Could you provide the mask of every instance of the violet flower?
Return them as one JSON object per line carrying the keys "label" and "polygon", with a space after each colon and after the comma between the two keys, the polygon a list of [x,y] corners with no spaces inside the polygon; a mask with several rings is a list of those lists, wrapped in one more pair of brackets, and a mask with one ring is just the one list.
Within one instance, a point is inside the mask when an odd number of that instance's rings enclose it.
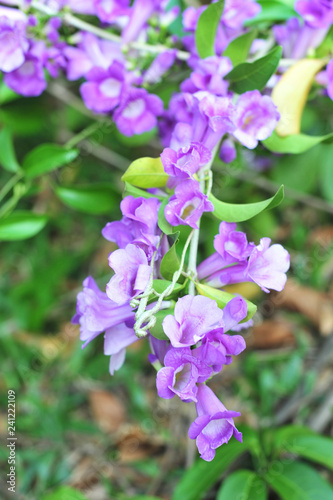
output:
{"label": "violet flower", "polygon": [[152,268],[148,264],[147,256],[141,248],[135,245],[130,244],[124,249],[120,249],[111,253],[109,257],[109,265],[114,270],[115,274],[106,286],[106,290],[107,296],[117,304],[124,304],[143,292],[144,292],[151,278]]}
{"label": "violet flower", "polygon": [[165,367],[161,368],[158,372],[156,381],[157,391],[159,396],[165,399],[170,399],[177,395],[185,402],[193,401],[197,401],[196,397],[197,391],[197,382],[204,382],[211,376],[212,370],[205,362],[197,358],[193,357],[190,347],[182,348],[170,348],[166,354],[164,360]]}
{"label": "violet flower", "polygon": [[224,76],[231,71],[233,67],[229,57],[222,57],[213,56],[198,60],[195,58],[193,62],[189,61],[189,63],[194,69],[189,78],[182,83],[180,87],[183,92],[187,92],[194,93],[201,90],[208,91],[216,95],[224,96],[227,94],[229,83],[227,80],[223,80]]}
{"label": "violet flower", "polygon": [[101,333],[112,327],[117,327],[127,321],[134,320],[134,312],[128,303],[120,306],[108,298],[106,294],[99,289],[95,281],[92,277],[87,277],[83,283],[83,291],[78,294],[77,299],[77,308],[76,313],[71,322],[80,325],[80,339],[85,342],[82,347],[84,347]]}
{"label": "violet flower", "polygon": [[226,139],[222,142],[219,154],[220,159],[225,163],[228,164],[232,162],[236,159],[237,153],[234,142],[230,139]]}
{"label": "violet flower", "polygon": [[333,5],[331,1],[323,0],[298,0],[295,4],[295,8],[296,12],[300,14],[308,25],[313,28],[329,28],[333,21]]}
{"label": "violet flower", "polygon": [[135,134],[140,134],[149,131],[157,125],[157,116],[161,115],[163,111],[163,102],[158,96],[149,94],[145,89],[139,89],[133,88],[124,92],[123,98],[119,106],[114,113],[114,119],[121,133],[127,136],[131,136]]}
{"label": "violet flower", "polygon": [[36,57],[31,52],[25,55],[25,62],[18,68],[11,72],[4,75],[4,83],[15,92],[26,97],[32,97],[39,96],[46,89],[47,85],[43,68],[43,63],[40,59]]}
{"label": "violet flower", "polygon": [[328,83],[327,91],[329,96],[333,101],[333,60],[331,60],[327,66],[326,75],[327,73]]}
{"label": "violet flower", "polygon": [[192,346],[204,338],[207,333],[215,328],[222,325],[222,319],[223,313],[218,307],[216,302],[206,297],[200,296],[187,296],[179,298],[175,306],[174,315],[169,315],[165,317],[162,324],[164,332],[169,339],[173,347],[183,347]]}
{"label": "violet flower", "polygon": [[166,173],[170,176],[168,182],[168,187],[172,188],[182,179],[186,179],[190,178],[193,179],[193,175],[203,166],[207,164],[211,159],[211,152],[201,144],[193,142],[187,146],[180,148],[177,152],[169,148],[165,148],[161,155],[162,164]]}
{"label": "violet flower", "polygon": [[202,458],[207,461],[213,460],[217,448],[223,444],[228,442],[233,435],[238,441],[242,442],[242,434],[236,429],[233,418],[241,415],[239,412],[228,411],[209,387],[202,383],[198,387],[196,408],[198,417],[191,425],[189,429],[189,437],[196,440],[197,447]]}
{"label": "violet flower", "polygon": [[158,244],[161,232],[158,227],[157,223],[158,219],[158,212],[160,204],[159,200],[155,198],[151,198],[147,199],[142,197],[135,198],[132,196],[127,196],[122,201],[120,206],[123,216],[122,220],[108,223],[102,231],[103,237],[109,241],[115,242],[119,248],[123,249],[130,243],[137,245],[144,250],[149,260],[157,249]]}
{"label": "violet flower", "polygon": [[[29,45],[25,35],[25,23],[21,21],[15,21],[6,17],[2,16],[2,12],[0,10],[0,70],[6,73],[12,72],[20,67],[25,62],[25,53],[28,51]],[[8,11],[13,9],[4,9]]]}
{"label": "violet flower", "polygon": [[153,84],[160,82],[162,78],[165,74],[173,65],[176,59],[177,49],[170,49],[158,54],[150,66],[146,71],[143,78],[144,83]]}
{"label": "violet flower", "polygon": [[262,7],[254,0],[226,0],[225,7],[222,18],[222,22],[224,26],[233,30],[238,30],[243,27],[245,21],[256,16],[261,11]]}
{"label": "violet flower", "polygon": [[118,17],[130,14],[129,4],[130,6],[130,0],[94,0],[95,13],[103,23],[112,23],[116,21]]}
{"label": "violet flower", "polygon": [[280,117],[280,115],[272,99],[268,96],[262,96],[258,90],[246,92],[239,97],[236,106],[235,119],[236,129],[233,134],[243,145],[250,149],[254,149],[257,145],[259,141],[267,139],[272,133]]}
{"label": "violet flower", "polygon": [[107,70],[97,67],[96,67],[89,71],[86,77],[88,81],[81,85],[80,90],[83,100],[87,108],[97,113],[105,113],[114,109],[120,102],[121,96],[126,83],[126,71],[123,65],[115,60]]}
{"label": "violet flower", "polygon": [[152,16],[154,13],[164,9],[167,4],[166,0],[134,0],[133,6],[131,8],[129,22],[125,28],[122,33],[122,38],[124,43],[129,43],[134,40],[138,38],[142,29],[146,26],[147,22]]}
{"label": "violet flower", "polygon": [[184,225],[188,225],[194,229],[198,229],[197,223],[204,212],[209,212],[214,211],[214,207],[206,195],[202,193],[199,182],[194,180],[185,180],[176,187],[174,195],[170,199],[165,208],[165,218],[172,226]]}
{"label": "violet flower", "polygon": [[104,354],[111,356],[110,360],[109,369],[110,374],[113,375],[115,371],[119,370],[122,366],[125,360],[126,350],[127,347],[132,344],[139,340],[135,334],[133,328],[127,327],[124,323],[107,329],[105,333],[104,340]]}

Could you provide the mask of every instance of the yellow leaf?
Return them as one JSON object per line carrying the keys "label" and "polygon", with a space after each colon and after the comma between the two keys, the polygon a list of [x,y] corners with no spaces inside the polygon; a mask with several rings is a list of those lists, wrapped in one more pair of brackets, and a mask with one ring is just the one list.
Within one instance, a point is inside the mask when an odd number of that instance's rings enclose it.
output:
{"label": "yellow leaf", "polygon": [[272,98],[280,113],[281,117],[276,128],[277,134],[283,137],[300,133],[301,120],[304,107],[315,76],[327,62],[325,59],[304,59],[299,61],[285,72],[273,90],[272,94]]}
{"label": "yellow leaf", "polygon": [[156,158],[145,157],[136,160],[132,163],[122,177],[122,181],[126,182],[137,187],[146,189],[149,188],[154,188],[163,187],[167,184],[168,176],[164,170],[160,157]]}

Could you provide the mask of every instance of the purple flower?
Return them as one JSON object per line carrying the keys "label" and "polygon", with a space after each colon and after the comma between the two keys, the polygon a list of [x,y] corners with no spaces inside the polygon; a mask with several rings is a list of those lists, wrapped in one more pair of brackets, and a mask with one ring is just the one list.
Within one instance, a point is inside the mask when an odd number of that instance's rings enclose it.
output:
{"label": "purple flower", "polygon": [[94,3],[95,12],[101,21],[105,23],[112,23],[116,21],[119,16],[127,15],[130,11],[129,6],[130,3],[129,0],[95,0]]}
{"label": "purple flower", "polygon": [[222,143],[219,155],[220,159],[225,163],[228,164],[232,162],[236,159],[237,154],[236,149],[234,143],[231,139],[225,139]]}
{"label": "purple flower", "polygon": [[80,78],[88,73],[92,68],[97,67],[107,70],[115,59],[120,62],[125,61],[119,44],[114,42],[99,39],[90,33],[81,33],[82,38],[77,47],[66,47],[63,52],[67,60],[67,78],[72,81]]}
{"label": "purple flower", "polygon": [[149,360],[152,364],[159,363],[162,365],[164,361],[164,358],[169,348],[169,342],[166,340],[161,340],[156,338],[151,335],[149,335],[149,341],[151,352],[151,354],[149,354]]}
{"label": "purple flower", "polygon": [[165,208],[165,216],[168,222],[173,226],[184,225],[188,225],[195,229],[198,229],[197,222],[201,217],[204,212],[209,212],[214,211],[214,207],[205,194],[203,194],[200,188],[200,184],[194,180],[185,180],[178,185],[175,190],[175,194],[170,199]]}
{"label": "purple flower", "polygon": [[333,60],[331,60],[327,66],[327,70],[326,71],[329,84],[328,82],[328,84],[327,91],[329,96],[333,101]]}
{"label": "purple flower", "polygon": [[184,92],[194,93],[201,90],[208,91],[216,95],[224,96],[227,94],[229,83],[227,80],[223,80],[223,77],[232,70],[232,63],[228,57],[221,57],[214,56],[203,59],[205,60],[195,58],[191,65],[195,68],[189,79],[187,79],[182,83],[180,88]]}
{"label": "purple flower", "polygon": [[111,356],[110,360],[109,371],[112,376],[115,371],[119,370],[123,364],[125,360],[126,351],[126,347],[139,340],[135,334],[133,328],[125,326],[127,324],[121,324],[107,329],[105,333],[104,340],[104,354]]}
{"label": "purple flower", "polygon": [[185,31],[195,32],[197,26],[198,20],[202,12],[208,7],[204,6],[197,8],[193,7],[189,7],[183,11],[183,26]]}
{"label": "purple flower", "polygon": [[138,38],[141,31],[146,25],[147,21],[151,18],[155,11],[158,11],[164,7],[165,2],[158,0],[135,0],[131,9],[129,22],[125,29],[123,30],[122,37],[124,43],[128,43]]}
{"label": "purple flower", "polygon": [[[25,23],[21,21],[14,21],[6,17],[2,17],[2,13],[0,10],[0,70],[6,73],[12,72],[21,66],[25,60],[25,53],[29,49],[29,44],[25,36]],[[9,11],[13,9],[5,9]]]}
{"label": "purple flower", "polygon": [[295,9],[303,18],[305,20],[306,24],[313,28],[329,28],[333,21],[333,5],[331,1],[323,0],[298,0],[295,4]]}
{"label": "purple flower", "polygon": [[24,96],[38,96],[46,89],[47,85],[43,68],[43,64],[42,60],[29,53],[25,56],[25,62],[17,69],[11,72],[5,74],[4,79],[5,84],[17,93]]}
{"label": "purple flower", "polygon": [[243,25],[246,20],[256,16],[260,12],[262,7],[256,1],[252,0],[226,0],[226,3],[222,18],[222,23],[228,28],[235,30],[239,30]]}
{"label": "purple flower", "polygon": [[178,180],[191,178],[192,180],[194,174],[203,166],[207,164],[211,159],[211,152],[200,143],[191,143],[190,145],[180,148],[177,152],[169,148],[165,148],[161,155],[162,162],[165,172],[170,176],[168,183],[168,187],[170,188],[174,187]]}
{"label": "purple flower", "polygon": [[107,70],[97,67],[93,68],[86,76],[88,81],[81,85],[80,90],[82,97],[87,108],[97,113],[105,113],[110,111],[116,107],[119,104],[126,80],[126,71],[123,65],[115,60]]}
{"label": "purple flower", "polygon": [[141,248],[131,244],[128,244],[125,249],[120,249],[111,253],[109,257],[109,264],[115,273],[106,287],[106,292],[109,298],[118,304],[124,304],[145,290],[151,277],[152,269],[148,264],[147,256]]}
{"label": "purple flower", "polygon": [[157,116],[161,115],[163,111],[163,103],[160,98],[155,95],[150,95],[145,89],[140,89],[132,88],[125,92],[124,91],[124,96],[119,106],[114,113],[114,119],[121,133],[127,136],[131,136],[135,134],[141,134],[150,130],[157,125]]}
{"label": "purple flower", "polygon": [[122,220],[108,223],[102,231],[103,237],[108,240],[114,242],[122,249],[131,243],[136,245],[143,249],[150,260],[157,247],[161,233],[157,225],[158,216],[158,212],[160,204],[159,200],[155,198],[146,199],[141,197],[135,198],[132,196],[127,196],[122,201],[120,206],[123,216]]}
{"label": "purple flower", "polygon": [[145,83],[152,84],[160,82],[164,74],[171,68],[174,63],[176,58],[177,50],[175,49],[170,49],[158,54],[151,65],[147,70],[144,75],[144,79],[143,80]]}
{"label": "purple flower", "polygon": [[166,354],[164,361],[165,367],[159,370],[157,374],[156,384],[158,395],[165,399],[170,399],[177,395],[184,401],[197,401],[196,397],[197,391],[197,382],[204,382],[211,376],[212,371],[203,360],[193,357],[192,352],[190,347],[182,348],[170,348]]}
{"label": "purple flower", "polygon": [[191,425],[189,429],[189,437],[196,440],[197,447],[202,458],[207,461],[213,460],[216,448],[229,441],[233,435],[238,441],[242,442],[242,434],[236,429],[233,418],[241,415],[239,412],[228,411],[209,387],[202,383],[198,387],[196,408],[198,417]]}
{"label": "purple flower", "polygon": [[92,340],[100,334],[110,328],[118,326],[127,321],[134,319],[134,313],[129,304],[120,306],[108,298],[106,293],[100,291],[96,283],[92,277],[87,277],[83,283],[83,291],[78,294],[77,299],[77,311],[71,322],[75,324],[80,324],[80,339],[85,342],[83,348]]}
{"label": "purple flower", "polygon": [[174,312],[174,316],[170,315],[166,316],[162,324],[164,332],[169,339],[173,347],[185,347],[192,346],[204,338],[207,333],[215,328],[222,325],[222,319],[223,313],[218,307],[215,301],[203,296],[190,296],[188,295],[179,299],[176,304]]}
{"label": "purple flower", "polygon": [[233,134],[243,145],[250,149],[254,149],[257,145],[259,140],[264,140],[270,136],[276,126],[280,116],[275,105],[269,96],[262,96],[258,90],[254,90],[245,93],[240,96],[237,102],[236,107],[235,123],[237,128]]}

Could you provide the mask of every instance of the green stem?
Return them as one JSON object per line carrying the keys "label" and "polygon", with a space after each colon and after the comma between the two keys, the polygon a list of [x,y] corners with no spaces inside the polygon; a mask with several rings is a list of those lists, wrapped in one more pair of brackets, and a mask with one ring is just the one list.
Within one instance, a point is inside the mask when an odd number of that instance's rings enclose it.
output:
{"label": "green stem", "polygon": [[95,133],[103,124],[104,123],[99,122],[95,122],[90,125],[77,134],[72,137],[72,138],[68,140],[64,146],[65,148],[70,149],[72,148],[88,137]]}
{"label": "green stem", "polygon": [[20,171],[19,171],[12,177],[9,180],[1,190],[0,193],[0,203],[10,191],[17,183],[23,177],[23,173]]}

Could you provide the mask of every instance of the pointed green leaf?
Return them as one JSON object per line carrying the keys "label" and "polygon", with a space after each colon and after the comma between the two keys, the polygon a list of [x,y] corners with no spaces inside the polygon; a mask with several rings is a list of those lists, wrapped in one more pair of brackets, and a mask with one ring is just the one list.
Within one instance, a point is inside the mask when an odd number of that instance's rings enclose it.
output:
{"label": "pointed green leaf", "polygon": [[284,189],[282,185],[274,196],[261,202],[245,204],[231,204],[219,201],[212,195],[209,196],[210,201],[214,204],[214,215],[221,220],[227,222],[240,222],[248,220],[262,212],[262,211],[274,208],[280,204],[284,197]]}
{"label": "pointed green leaf", "polygon": [[124,196],[126,196],[130,195],[135,197],[135,198],[139,197],[148,198],[146,199],[153,198],[159,198],[159,197],[144,190],[136,187],[132,185],[127,182],[125,182]]}
{"label": "pointed green leaf", "polygon": [[54,144],[43,144],[30,151],[24,158],[22,167],[26,177],[31,179],[52,171],[73,161],[78,156],[79,152],[77,149],[71,149],[69,150],[61,146]]}
{"label": "pointed green leaf", "polygon": [[266,486],[262,479],[254,472],[247,470],[239,470],[229,475],[222,483],[217,496],[217,500],[228,500],[240,498],[243,500],[266,500],[268,494]]}
{"label": "pointed green leaf", "polygon": [[10,241],[26,239],[34,236],[44,228],[48,220],[48,216],[36,214],[26,211],[17,211],[5,218],[0,220],[0,240],[5,241]]}
{"label": "pointed green leaf", "polygon": [[295,454],[321,464],[333,470],[333,438],[322,436],[317,434],[309,428],[300,426],[290,425],[277,430],[274,434],[274,447],[277,452],[287,451],[289,453]]}
{"label": "pointed green leaf", "polygon": [[230,42],[223,54],[223,56],[229,57],[234,67],[246,61],[248,55],[252,44],[256,36],[256,32],[254,30],[243,34]]}
{"label": "pointed green leaf", "polygon": [[250,448],[252,441],[252,432],[249,439],[244,429],[243,440],[243,444],[232,438],[228,443],[223,445],[216,450],[215,458],[210,462],[206,462],[202,459],[198,459],[191,468],[184,473],[180,481],[176,487],[171,500],[201,500],[206,492],[212,488],[222,475],[232,464],[236,459]]}
{"label": "pointed green leaf", "polygon": [[218,26],[223,13],[225,1],[223,0],[209,5],[202,13],[199,18],[196,30],[195,37],[197,50],[201,58],[204,58],[215,55],[214,45]]}
{"label": "pointed green leaf", "polygon": [[[156,279],[154,280],[153,281],[153,287],[156,292],[161,294],[162,293],[171,285],[171,281],[168,280]],[[174,288],[173,293],[177,293],[179,291],[183,288],[183,285],[177,283]]]}
{"label": "pointed green leaf", "polygon": [[113,186],[103,183],[105,184],[96,184],[84,186],[66,187],[56,187],[56,193],[60,200],[66,205],[71,208],[85,213],[96,214],[107,214],[117,207],[117,198]]}
{"label": "pointed green leaf", "polygon": [[50,493],[43,495],[42,500],[87,500],[87,497],[84,495],[79,491],[72,488],[68,486],[61,486],[54,491]]}
{"label": "pointed green leaf", "polygon": [[0,132],[0,165],[7,170],[14,173],[18,171],[20,167],[17,161],[13,145],[12,137],[10,132],[8,128],[3,128]]}
{"label": "pointed green leaf", "polygon": [[321,136],[311,136],[304,134],[300,134],[290,135],[285,137],[281,137],[274,131],[271,136],[267,139],[262,142],[266,148],[273,152],[280,153],[284,153],[299,154],[305,152],[315,146],[322,142],[329,143],[333,142],[333,133]]}
{"label": "pointed green leaf", "polygon": [[[196,286],[197,290],[200,294],[210,298],[211,299],[216,301],[218,306],[222,309],[226,306],[228,302],[233,299],[236,295],[231,294],[215,288],[197,282]],[[241,322],[245,322],[251,319],[254,315],[258,307],[250,301],[245,299],[247,304],[247,317]]]}
{"label": "pointed green leaf", "polygon": [[274,462],[270,469],[265,474],[264,478],[268,483],[278,494],[282,500],[317,500],[322,499],[329,500],[333,500],[333,490],[325,480],[320,476],[318,472],[309,466],[300,462],[293,462],[289,459],[288,461]]}
{"label": "pointed green leaf", "polygon": [[160,271],[161,275],[167,280],[172,280],[174,273],[178,270],[180,265],[180,261],[176,251],[176,247],[179,241],[179,232],[174,234],[175,241],[169,250],[164,256],[161,262]]}
{"label": "pointed green leaf", "polygon": [[297,15],[294,9],[284,3],[277,0],[262,0],[258,2],[262,8],[258,15],[250,19],[245,22],[245,26],[257,25],[257,23],[265,21],[282,21],[287,20],[292,17],[296,17]]}
{"label": "pointed green leaf", "polygon": [[156,323],[153,327],[149,329],[150,334],[156,338],[160,340],[169,340],[167,336],[165,334],[163,330],[162,324],[164,319],[167,315],[173,314],[173,309],[166,309],[158,311],[154,316],[156,317]]}
{"label": "pointed green leaf", "polygon": [[240,64],[227,74],[224,78],[230,81],[231,87],[235,92],[240,94],[252,90],[262,90],[268,81],[275,72],[278,66],[282,53],[282,49],[280,46],[274,48],[265,56],[250,63],[246,62]]}
{"label": "pointed green leaf", "polygon": [[133,185],[137,187],[146,189],[149,188],[154,188],[163,187],[167,184],[168,176],[164,171],[163,165],[160,157],[156,158],[144,157],[145,158],[140,158],[131,163],[131,164],[125,173],[122,177],[122,181]]}

